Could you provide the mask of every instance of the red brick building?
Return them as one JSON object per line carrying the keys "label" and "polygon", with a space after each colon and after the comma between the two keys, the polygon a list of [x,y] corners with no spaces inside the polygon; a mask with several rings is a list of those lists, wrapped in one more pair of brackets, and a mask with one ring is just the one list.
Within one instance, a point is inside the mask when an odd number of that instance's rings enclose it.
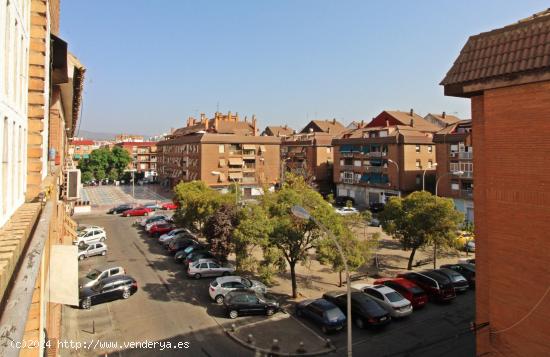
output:
{"label": "red brick building", "polygon": [[474,177],[476,184],[474,188],[477,281],[476,286],[476,323],[489,325],[477,331],[477,356],[524,356],[535,357],[550,356],[550,115],[550,9],[502,28],[470,37],[453,65],[442,82],[446,95],[471,98],[473,141],[476,153],[473,159],[475,168]]}
{"label": "red brick building", "polygon": [[114,144],[124,149],[128,152],[132,159],[132,160],[128,166],[129,169],[136,169],[140,173],[144,173],[146,179],[154,180],[157,175],[157,149],[156,142],[137,142],[127,141]]}

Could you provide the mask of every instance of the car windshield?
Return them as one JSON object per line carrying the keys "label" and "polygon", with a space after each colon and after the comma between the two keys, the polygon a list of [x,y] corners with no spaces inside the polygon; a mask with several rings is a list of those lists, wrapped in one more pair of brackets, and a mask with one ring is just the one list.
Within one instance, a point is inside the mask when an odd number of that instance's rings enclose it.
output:
{"label": "car windshield", "polygon": [[403,300],[403,298],[399,293],[395,292],[391,292],[386,294],[385,293],[386,298],[391,302],[397,302]]}
{"label": "car windshield", "polygon": [[339,319],[343,317],[343,314],[340,309],[336,308],[332,308],[332,309],[326,311],[325,313],[328,320],[334,320]]}
{"label": "car windshield", "polygon": [[415,286],[408,289],[412,294],[416,296],[419,295],[423,295],[424,293],[424,291],[420,288],[416,286]]}
{"label": "car windshield", "polygon": [[193,252],[194,246],[192,245],[184,249],[184,252],[187,254],[191,252],[192,250]]}
{"label": "car windshield", "polygon": [[249,279],[243,278],[242,279],[242,283],[248,288],[252,287],[252,283]]}
{"label": "car windshield", "polygon": [[79,251],[84,251],[88,249],[89,245],[83,244],[85,245],[79,245],[78,247]]}
{"label": "car windshield", "polygon": [[84,231],[79,231],[77,235],[77,236],[81,237],[87,234],[89,232],[82,230]]}
{"label": "car windshield", "polygon": [[97,278],[101,273],[102,272],[96,269],[92,269],[86,276],[87,278],[92,280]]}

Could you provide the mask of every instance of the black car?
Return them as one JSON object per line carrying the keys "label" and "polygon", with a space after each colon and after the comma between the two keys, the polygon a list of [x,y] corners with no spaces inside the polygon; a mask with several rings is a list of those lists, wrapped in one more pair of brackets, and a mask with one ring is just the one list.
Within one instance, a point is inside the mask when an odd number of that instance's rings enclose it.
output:
{"label": "black car", "polygon": [[215,260],[216,258],[212,253],[206,250],[200,250],[196,251],[194,250],[185,257],[186,258],[181,261],[185,264],[183,265],[188,265],[193,263],[199,260],[200,259],[211,259]]}
{"label": "black car", "polygon": [[423,271],[421,272],[410,272],[399,274],[396,277],[401,277],[413,282],[425,291],[431,300],[436,300],[441,302],[450,301],[456,297],[456,293],[453,285],[450,279],[443,275],[432,271]]}
{"label": "black car", "polygon": [[383,211],[385,207],[385,204],[383,203],[370,203],[369,206],[369,210],[374,213],[377,213]]}
{"label": "black car", "polygon": [[79,304],[82,309],[90,309],[92,305],[122,298],[123,299],[127,299],[138,290],[138,286],[136,280],[130,276],[126,275],[114,275],[116,276],[109,277],[102,280],[94,286],[81,288],[79,292]]}
{"label": "black car", "polygon": [[208,248],[197,242],[185,246],[183,249],[177,250],[174,256],[174,259],[176,263],[184,262],[189,255],[193,253],[200,252],[207,252]]}
{"label": "black car", "polygon": [[321,329],[325,334],[332,331],[339,331],[346,325],[346,318],[339,307],[327,300],[323,299],[319,299],[313,300],[311,299],[302,301],[296,305],[295,310],[297,316],[305,317],[317,324],[321,325]]}
{"label": "black car", "polygon": [[195,245],[199,245],[201,244],[192,239],[188,238],[184,238],[180,239],[176,239],[170,242],[168,246],[167,245],[167,250],[172,254],[176,254],[178,251],[186,249],[188,246]]}
{"label": "black car", "polygon": [[232,291],[227,294],[224,299],[224,306],[227,314],[232,320],[243,315],[256,315],[263,314],[270,316],[279,310],[279,304],[276,300],[258,292],[248,291]]}
{"label": "black car", "polygon": [[346,196],[340,196],[335,198],[335,205],[338,206],[344,207],[348,205],[348,202],[352,203],[351,204],[351,206],[355,206],[355,202],[354,198]]}
{"label": "black car", "polygon": [[469,288],[469,284],[466,278],[459,273],[451,269],[443,268],[434,270],[435,273],[438,273],[443,275],[450,279],[456,292],[463,292],[468,290]]}
{"label": "black car", "polygon": [[467,263],[459,263],[455,264],[446,264],[441,266],[440,268],[444,268],[451,269],[455,271],[465,277],[468,282],[470,286],[470,287],[475,288],[475,265]]}
{"label": "black car", "polygon": [[122,204],[120,205],[112,208],[106,213],[111,214],[119,214],[132,209],[134,207],[130,204]]}
{"label": "black car", "polygon": [[[362,292],[355,290],[351,292],[351,303],[352,317],[355,323],[359,328],[363,328],[369,325],[374,326],[383,326],[390,322],[391,317],[387,311],[383,308],[374,300],[370,297]],[[346,315],[347,312],[347,295],[345,291],[332,291],[323,294],[323,298],[339,307]]]}

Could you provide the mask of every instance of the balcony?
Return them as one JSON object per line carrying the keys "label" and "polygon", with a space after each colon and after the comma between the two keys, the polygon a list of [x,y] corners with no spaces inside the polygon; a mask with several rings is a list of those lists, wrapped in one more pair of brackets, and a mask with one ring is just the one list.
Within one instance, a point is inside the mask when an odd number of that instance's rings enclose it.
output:
{"label": "balcony", "polygon": [[466,159],[471,160],[473,157],[473,152],[459,152],[458,154],[459,159]]}
{"label": "balcony", "polygon": [[463,198],[469,199],[473,199],[473,189],[463,189],[461,190],[460,191],[460,196]]}
{"label": "balcony", "polygon": [[256,178],[254,177],[243,177],[241,181],[241,183],[245,184],[249,184],[254,183],[256,182]]}
{"label": "balcony", "polygon": [[370,166],[366,167],[367,172],[372,173],[382,173],[384,169],[384,167],[382,166]]}
{"label": "balcony", "polygon": [[459,176],[462,178],[473,178],[473,171],[463,171],[463,173]]}
{"label": "balcony", "polygon": [[386,156],[386,153],[384,152],[370,152],[369,155],[372,158],[379,158],[383,156]]}

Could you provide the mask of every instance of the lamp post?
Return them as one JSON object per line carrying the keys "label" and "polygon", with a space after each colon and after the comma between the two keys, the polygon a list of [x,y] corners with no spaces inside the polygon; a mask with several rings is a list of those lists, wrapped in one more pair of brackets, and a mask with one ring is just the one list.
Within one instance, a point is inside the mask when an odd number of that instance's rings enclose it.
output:
{"label": "lamp post", "polygon": [[460,171],[460,170],[458,171],[448,172],[442,175],[437,179],[435,187],[435,196],[438,196],[438,186],[440,179],[448,175],[450,175],[459,176],[464,174],[464,171]]}
{"label": "lamp post", "polygon": [[431,167],[427,168],[423,171],[422,184],[422,191],[425,191],[425,177],[427,170],[431,168],[435,168],[437,165],[437,163],[433,163]]}
{"label": "lamp post", "polygon": [[398,163],[393,160],[388,158],[388,162],[393,164],[396,166],[397,172],[397,184],[398,196],[401,197],[400,184],[400,171]]}
{"label": "lamp post", "polygon": [[[238,202],[239,191],[239,187],[238,182],[236,179],[232,179],[228,177],[230,181],[232,181],[235,185],[235,192],[236,196],[235,201],[236,206],[238,206],[239,200]],[[219,177],[222,173],[218,171],[211,171],[211,174]]]}
{"label": "lamp post", "polygon": [[132,197],[135,204],[135,174],[136,170],[137,169],[134,168],[125,170],[123,171],[127,172],[131,172],[132,174]]}
{"label": "lamp post", "polygon": [[299,206],[293,206],[291,209],[292,214],[296,217],[306,220],[311,220],[329,236],[332,240],[336,246],[343,262],[346,276],[347,298],[346,311],[347,309],[347,356],[352,357],[352,332],[351,309],[351,289],[349,271],[346,256],[345,256],[341,247],[333,233],[329,230],[322,224],[307,212],[303,207]]}

